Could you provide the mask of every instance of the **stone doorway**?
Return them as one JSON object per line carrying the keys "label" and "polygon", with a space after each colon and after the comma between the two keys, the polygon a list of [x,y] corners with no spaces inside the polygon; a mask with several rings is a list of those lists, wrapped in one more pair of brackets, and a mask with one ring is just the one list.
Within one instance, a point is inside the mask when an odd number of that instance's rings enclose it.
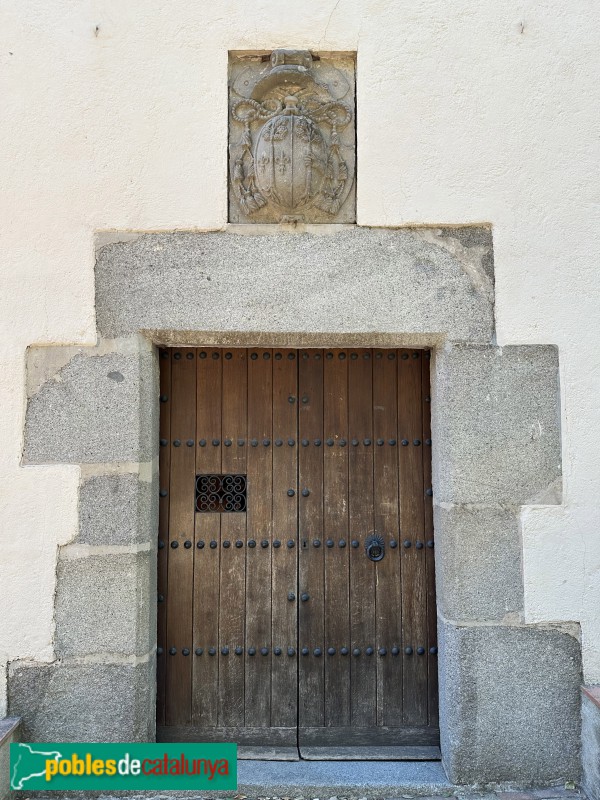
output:
{"label": "stone doorway", "polygon": [[570,625],[525,625],[518,520],[521,505],[560,502],[560,418],[557,351],[553,346],[495,346],[491,230],[479,227],[386,230],[352,227],[280,228],[273,234],[231,226],[224,232],[186,234],[113,234],[100,240],[96,268],[97,347],[31,348],[28,354],[28,399],[23,464],[80,464],[80,530],[77,539],[59,549],[57,566],[55,660],[51,663],[12,663],[9,674],[9,713],[23,717],[25,737],[36,740],[146,740],[155,737],[156,603],[155,546],[158,517],[158,345],[296,347],[428,347],[432,352],[433,477],[438,611],[441,750],[448,776],[455,782],[506,780],[543,781],[578,776],[580,653],[577,628]]}

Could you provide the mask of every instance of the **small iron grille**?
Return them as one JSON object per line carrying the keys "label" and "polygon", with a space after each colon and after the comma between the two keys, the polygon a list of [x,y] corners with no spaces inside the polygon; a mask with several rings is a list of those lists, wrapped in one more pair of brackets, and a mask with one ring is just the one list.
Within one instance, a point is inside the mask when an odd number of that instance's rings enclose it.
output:
{"label": "small iron grille", "polygon": [[246,498],[247,480],[245,475],[237,475],[233,474],[219,475],[196,475],[196,491],[195,508],[198,513],[217,512],[223,513],[230,512],[246,512]]}

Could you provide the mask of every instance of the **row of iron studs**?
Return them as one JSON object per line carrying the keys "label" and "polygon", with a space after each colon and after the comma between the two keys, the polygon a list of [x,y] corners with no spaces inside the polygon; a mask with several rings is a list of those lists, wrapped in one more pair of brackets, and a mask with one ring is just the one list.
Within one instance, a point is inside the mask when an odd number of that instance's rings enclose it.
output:
{"label": "row of iron studs", "polygon": [[[388,652],[387,648],[382,647],[377,650],[379,657],[385,657]],[[413,655],[414,651],[413,647],[408,646],[404,648],[404,654],[408,656]],[[400,648],[395,646],[390,649],[391,656],[396,656],[400,654]],[[303,647],[300,651],[301,656],[307,656],[311,653],[309,647]],[[272,653],[276,656],[282,655],[283,651],[281,647],[274,647]],[[287,655],[291,657],[296,655],[296,649],[292,647],[287,647]],[[214,646],[207,649],[208,656],[213,656],[217,654],[217,650]],[[313,656],[320,657],[323,653],[322,649],[317,647],[312,652]],[[347,656],[350,651],[348,647],[343,647],[339,649],[340,655]],[[374,648],[369,646],[364,651],[367,656],[372,656],[375,652]],[[246,653],[250,656],[256,655],[257,649],[249,646]],[[424,655],[426,651],[425,647],[420,646],[416,648],[417,655]],[[238,646],[234,650],[235,655],[243,655],[244,647]],[[225,646],[221,648],[221,655],[226,656],[230,653],[229,647]],[[334,656],[337,652],[335,647],[331,647],[327,649],[328,656]],[[361,654],[361,648],[354,648],[351,654],[358,658]],[[264,647],[260,649],[260,655],[265,656],[269,654],[269,648]],[[436,655],[438,651],[437,646],[429,647],[429,654]],[[194,651],[196,656],[202,656],[205,650],[200,647]],[[189,656],[191,651],[187,648],[183,648],[180,653],[184,656]],[[177,655],[177,648],[171,647],[168,654],[172,656]],[[162,647],[157,647],[157,654],[162,655],[164,651]]]}
{"label": "row of iron studs", "polygon": [[[340,438],[337,443],[339,447],[345,447],[349,442],[344,438]],[[256,447],[260,444],[257,439],[252,439],[248,441],[251,447]],[[334,439],[330,438],[325,441],[326,446],[332,447],[336,443]],[[359,446],[362,442],[355,438],[350,441],[351,446]],[[308,446],[312,443],[307,439],[302,439],[300,443],[304,448]],[[382,446],[386,444],[385,439],[379,438],[375,442],[377,446]],[[192,438],[186,440],[186,445],[191,448],[196,444]],[[212,446],[216,447],[220,446],[221,441],[216,438],[211,441]],[[365,438],[362,443],[364,446],[370,446],[373,441],[369,438]],[[208,443],[206,439],[200,439],[198,443],[199,447],[205,447]],[[225,447],[230,447],[234,442],[230,439],[225,439],[223,443]],[[174,447],[180,447],[182,443],[180,439],[175,439],[172,443]],[[276,447],[281,447],[284,443],[282,439],[276,439],[274,443]],[[245,443],[245,439],[237,439],[237,447],[243,447]],[[270,446],[272,440],[268,439],[263,439],[262,444],[266,447]],[[313,443],[317,448],[322,445],[322,439],[315,439]],[[168,439],[161,439],[159,444],[163,447],[168,446]],[[296,445],[296,441],[290,438],[287,441],[288,446],[292,447]],[[421,439],[414,439],[412,444],[417,447],[422,444]],[[402,439],[399,443],[403,446],[407,446],[411,443],[406,439]],[[395,446],[398,442],[394,439],[389,439],[387,443],[391,446]],[[426,445],[431,446],[432,440],[428,438],[424,441]],[[163,395],[160,400],[165,403],[168,399]]]}
{"label": "row of iron studs", "polygon": [[[387,353],[388,360],[393,360],[397,357],[395,352],[391,351]],[[344,352],[340,352],[338,355],[339,360],[345,360],[348,355]],[[181,360],[181,352],[175,352],[173,356],[175,360]],[[270,360],[270,352],[264,352],[262,356],[264,360]],[[217,361],[221,355],[217,352],[212,352],[212,358]],[[203,359],[207,358],[207,354],[204,350],[199,353],[199,358]],[[306,352],[302,352],[302,357],[305,361],[310,358],[310,354]],[[334,359],[334,354],[328,351],[325,357],[329,360]],[[358,353],[352,352],[349,359],[355,360],[359,357]],[[368,360],[372,357],[369,351],[363,354],[363,359]],[[274,360],[281,360],[284,356],[278,352],[274,356]],[[294,360],[296,356],[295,353],[288,353],[287,360]],[[233,356],[231,352],[226,352],[224,358],[229,361]],[[161,358],[169,358],[169,354],[166,350],[161,352]],[[185,357],[190,360],[194,359],[194,353],[188,352]],[[254,352],[250,355],[251,360],[258,360],[258,354]],[[383,358],[383,353],[377,351],[374,358],[379,359]],[[321,359],[321,353],[314,353],[313,357],[316,361]],[[408,360],[410,356],[406,353],[402,353],[401,360]],[[416,351],[412,353],[412,359],[418,359],[420,354]],[[430,351],[424,351],[424,358],[430,359]]]}
{"label": "row of iron studs", "polygon": [[[417,550],[423,549],[426,545],[429,549],[434,547],[434,542],[432,538],[425,543],[419,540],[414,543]],[[326,539],[325,544],[326,548],[331,548],[335,547],[335,542],[331,539]],[[251,539],[247,541],[247,547],[252,549],[257,546],[256,540]],[[219,546],[217,540],[211,540],[208,545],[211,549],[215,549]],[[398,542],[392,538],[389,543],[390,548],[395,550],[398,546]],[[407,539],[403,541],[403,547],[408,550],[412,545],[412,541]],[[318,548],[323,544],[320,539],[314,539],[312,543],[313,547]],[[263,548],[268,548],[270,543],[268,539],[262,539],[260,545]],[[275,539],[272,544],[273,548],[280,548],[282,544],[281,540]],[[199,549],[204,549],[205,545],[205,541],[200,539],[195,546]],[[351,540],[351,547],[355,549],[360,546],[360,540]],[[184,548],[191,549],[193,545],[190,539],[184,541]],[[338,543],[338,548],[345,548],[347,544],[345,539],[341,539]],[[231,540],[225,540],[222,544],[223,548],[228,549],[231,545]],[[287,541],[287,547],[291,549],[295,546],[295,541],[291,539]],[[236,540],[235,545],[236,548],[242,548],[244,544],[243,540]],[[179,548],[179,541],[173,540],[170,545],[173,549]],[[164,549],[165,545],[164,541],[160,540],[158,545],[158,549]]]}

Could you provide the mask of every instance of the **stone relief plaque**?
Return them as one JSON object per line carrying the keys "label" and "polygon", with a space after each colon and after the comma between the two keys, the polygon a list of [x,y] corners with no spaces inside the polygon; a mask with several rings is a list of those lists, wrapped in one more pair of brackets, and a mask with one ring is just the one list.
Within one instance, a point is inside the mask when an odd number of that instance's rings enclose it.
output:
{"label": "stone relief plaque", "polygon": [[237,223],[276,223],[290,221],[313,223],[354,223],[355,217],[355,61],[351,54],[320,58],[307,51],[277,49],[269,55],[230,54],[229,75],[229,221]]}

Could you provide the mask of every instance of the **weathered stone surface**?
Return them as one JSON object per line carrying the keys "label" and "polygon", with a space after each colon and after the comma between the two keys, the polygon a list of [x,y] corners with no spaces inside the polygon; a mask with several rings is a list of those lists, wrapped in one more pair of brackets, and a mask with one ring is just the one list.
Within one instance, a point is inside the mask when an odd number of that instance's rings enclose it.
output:
{"label": "weathered stone surface", "polygon": [[141,330],[153,333],[162,340],[203,344],[224,342],[228,332],[253,335],[254,344],[275,335],[290,335],[290,341],[307,343],[316,335],[376,333],[379,343],[394,343],[393,336],[425,344],[444,338],[463,341],[490,342],[493,330],[493,308],[488,289],[473,281],[473,271],[489,269],[492,247],[490,230],[482,227],[472,247],[466,238],[458,256],[454,252],[457,233],[434,228],[435,240],[426,240],[422,230],[399,229],[343,228],[335,232],[279,232],[266,235],[228,231],[192,234],[147,234],[134,241],[108,244],[98,251],[96,270],[96,308],[99,331],[105,337],[128,336]]}
{"label": "weathered stone surface", "polygon": [[261,53],[239,56],[230,52],[229,75],[230,122],[229,128],[230,183],[229,202],[229,219],[233,222],[278,222],[287,215],[309,222],[355,222],[355,58],[351,55],[323,56],[315,60],[308,51],[279,49],[272,52],[269,60],[264,61]]}
{"label": "weathered stone surface", "polygon": [[433,404],[434,478],[438,503],[504,503],[513,505],[540,502],[546,503],[561,502],[555,492],[561,476],[560,406],[557,349],[550,346],[485,347],[457,345],[436,352]]}
{"label": "weathered stone surface", "polygon": [[456,783],[518,781],[538,783],[578,779],[580,774],[580,705],[581,659],[579,642],[573,637],[557,630],[523,627],[474,626],[458,627],[440,620],[440,727],[443,758],[450,780]]}
{"label": "weathered stone surface", "polygon": [[56,628],[56,650],[62,656],[110,653],[143,655],[153,647],[156,638],[155,619],[155,551],[146,551],[137,554],[127,553],[104,555],[90,555],[79,558],[60,558],[58,563],[55,612]]}
{"label": "weathered stone surface", "polygon": [[24,459],[26,463],[95,463],[117,461],[150,461],[156,446],[157,433],[153,411],[157,389],[154,361],[155,357],[148,344],[148,350],[138,353],[76,354],[54,378],[48,381],[29,399],[26,418]]}
{"label": "weathered stone surface", "polygon": [[456,506],[448,509],[436,506],[434,510],[436,537],[436,572],[438,607],[444,617],[456,621],[500,621],[510,614],[520,614],[523,610],[523,589],[521,547],[516,511],[492,507]]}
{"label": "weathered stone surface", "polygon": [[21,735],[21,726],[19,718],[5,718],[0,720],[0,800],[7,800],[12,794],[10,787],[10,744],[20,741]]}
{"label": "weathered stone surface", "polygon": [[158,499],[158,485],[140,479],[137,473],[122,473],[92,476],[80,487],[79,500],[79,543],[94,545],[131,545],[149,542],[155,543]]}
{"label": "weathered stone surface", "polygon": [[600,800],[600,686],[587,687],[589,694],[584,692],[582,696],[582,766],[583,772],[582,785],[588,796],[589,800]]}
{"label": "weathered stone surface", "polygon": [[21,716],[23,721],[23,739],[27,741],[93,741],[100,742],[123,741],[152,741],[155,737],[155,664],[153,660],[135,665],[102,663],[86,664],[39,664],[17,667],[9,678],[9,708],[11,714]]}

